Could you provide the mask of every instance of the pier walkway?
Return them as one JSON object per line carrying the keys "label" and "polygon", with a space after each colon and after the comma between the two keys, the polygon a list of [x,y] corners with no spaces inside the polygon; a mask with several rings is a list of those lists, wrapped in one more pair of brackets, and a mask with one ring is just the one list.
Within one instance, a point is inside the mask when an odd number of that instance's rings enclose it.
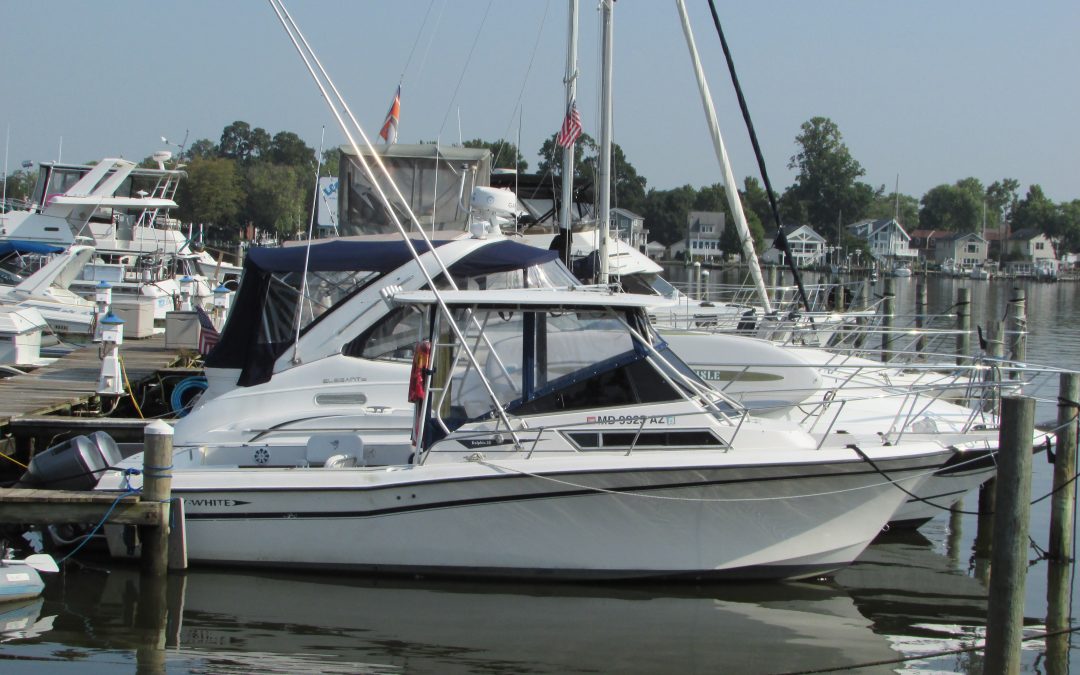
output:
{"label": "pier walkway", "polygon": [[[120,443],[141,441],[143,428],[148,420],[101,415],[101,411],[113,404],[113,397],[101,397],[96,392],[101,364],[97,345],[87,345],[30,372],[0,379],[0,451],[27,461],[34,453],[50,446],[54,438],[72,433],[89,433],[104,429]],[[120,355],[126,377],[125,390],[138,392],[164,375],[183,377],[201,373],[200,369],[183,367],[193,354],[165,346],[164,334],[148,338],[125,341],[120,348]]]}

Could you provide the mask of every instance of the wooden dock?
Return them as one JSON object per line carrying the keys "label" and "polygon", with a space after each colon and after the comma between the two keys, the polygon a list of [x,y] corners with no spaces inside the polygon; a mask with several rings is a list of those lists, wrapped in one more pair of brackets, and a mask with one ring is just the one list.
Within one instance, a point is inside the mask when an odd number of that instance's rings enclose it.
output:
{"label": "wooden dock", "polygon": [[[112,397],[101,397],[96,392],[101,365],[98,345],[91,344],[62,356],[52,363],[23,374],[0,379],[0,451],[26,464],[33,455],[74,434],[88,434],[98,430],[107,431],[118,443],[141,442],[146,419],[135,416],[104,416],[117,400]],[[165,336],[158,336],[125,341],[120,348],[120,355],[127,380],[125,388],[136,392],[167,377],[177,379],[201,373],[201,369],[188,367],[193,355],[165,345]],[[8,475],[16,465],[0,465],[0,476]]]}
{"label": "wooden dock", "polygon": [[137,525],[158,525],[161,521],[162,504],[142,501],[136,493],[118,498],[115,493],[15,488],[0,488],[0,522],[32,524],[62,524],[66,523],[97,522],[108,512],[110,523]]}
{"label": "wooden dock", "polygon": [[[62,356],[54,362],[25,374],[0,379],[0,427],[4,427],[13,419],[28,415],[45,415],[69,411],[85,405],[98,398],[96,391],[101,364],[97,345],[88,345]],[[153,378],[158,371],[178,365],[185,358],[179,350],[165,347],[164,334],[148,338],[125,341],[120,347],[120,356],[129,381],[132,385]]]}

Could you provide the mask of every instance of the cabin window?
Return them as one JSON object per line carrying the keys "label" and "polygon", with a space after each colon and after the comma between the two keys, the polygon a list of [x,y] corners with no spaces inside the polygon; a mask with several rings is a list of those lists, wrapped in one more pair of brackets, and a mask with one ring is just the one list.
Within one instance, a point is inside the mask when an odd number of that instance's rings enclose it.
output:
{"label": "cabin window", "polygon": [[322,271],[308,273],[303,301],[299,293],[304,280],[300,273],[274,273],[268,285],[258,338],[261,343],[293,342],[297,329],[297,319],[299,314],[299,327],[301,332],[305,331],[324,314],[328,308],[360,290],[377,277],[378,273],[365,271],[355,272]]}
{"label": "cabin window", "polygon": [[395,308],[385,317],[344,347],[342,353],[347,356],[371,359],[397,361],[408,361],[412,359],[414,346],[423,339],[424,319],[422,312],[418,308],[411,306]]}

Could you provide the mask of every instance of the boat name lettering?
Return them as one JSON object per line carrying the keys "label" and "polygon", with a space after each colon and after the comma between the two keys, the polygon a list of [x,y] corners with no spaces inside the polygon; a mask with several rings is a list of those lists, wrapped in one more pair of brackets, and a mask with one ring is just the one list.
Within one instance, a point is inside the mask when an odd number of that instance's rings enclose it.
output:
{"label": "boat name lettering", "polygon": [[251,502],[228,499],[217,499],[203,498],[201,499],[185,499],[185,505],[200,507],[211,507],[224,506],[229,507],[249,504]]}
{"label": "boat name lettering", "polygon": [[616,416],[611,415],[609,416],[587,416],[587,423],[592,423],[616,425],[669,424],[674,424],[674,416],[646,416],[642,415]]}
{"label": "boat name lettering", "polygon": [[362,382],[366,381],[366,378],[361,376],[353,376],[349,377],[327,378],[322,379],[323,384],[332,384],[349,383]]}
{"label": "boat name lettering", "polygon": [[500,445],[508,443],[508,440],[497,438],[485,438],[483,439],[460,439],[459,442],[469,448],[478,448],[491,447],[496,445]]}

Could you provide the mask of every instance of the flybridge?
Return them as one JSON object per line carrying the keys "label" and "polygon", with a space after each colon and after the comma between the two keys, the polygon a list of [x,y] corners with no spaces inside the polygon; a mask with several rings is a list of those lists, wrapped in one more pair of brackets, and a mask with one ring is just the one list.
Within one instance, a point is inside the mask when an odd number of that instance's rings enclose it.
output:
{"label": "flybridge", "polygon": [[[174,199],[180,179],[185,175],[182,171],[165,169],[162,163],[158,169],[140,169],[130,160],[107,158],[95,165],[42,163],[29,210],[13,211],[4,215],[0,237],[28,241],[44,242],[64,246],[74,243],[79,239],[90,240],[100,249],[117,248],[131,248],[131,242],[142,237],[136,234],[147,228],[166,229],[169,223],[166,217],[168,210],[177,206]],[[155,245],[148,250],[160,250],[162,245]],[[175,249],[179,244],[174,244],[166,249]]]}

